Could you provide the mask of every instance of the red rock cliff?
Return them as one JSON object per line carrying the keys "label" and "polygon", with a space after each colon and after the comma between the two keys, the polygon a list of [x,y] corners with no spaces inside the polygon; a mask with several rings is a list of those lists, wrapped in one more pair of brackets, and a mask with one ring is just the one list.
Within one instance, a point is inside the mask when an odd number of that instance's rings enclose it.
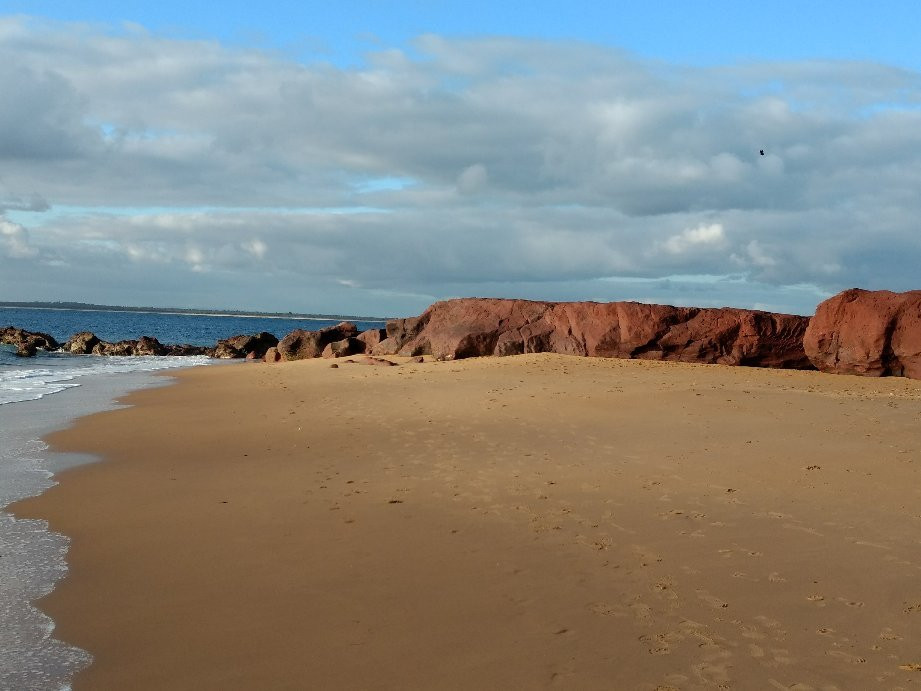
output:
{"label": "red rock cliff", "polygon": [[804,347],[811,362],[823,372],[877,376],[893,375],[921,379],[921,290],[899,293],[850,289],[821,303],[805,334]]}
{"label": "red rock cliff", "polygon": [[600,303],[588,302],[557,303],[504,299],[465,298],[434,303],[419,317],[390,321],[387,326],[387,337],[372,349],[375,354],[428,355],[444,359],[456,359],[478,356],[547,352],[581,355],[788,368],[812,368],[801,344],[809,319],[805,317],[731,308],[688,308],[625,302]]}

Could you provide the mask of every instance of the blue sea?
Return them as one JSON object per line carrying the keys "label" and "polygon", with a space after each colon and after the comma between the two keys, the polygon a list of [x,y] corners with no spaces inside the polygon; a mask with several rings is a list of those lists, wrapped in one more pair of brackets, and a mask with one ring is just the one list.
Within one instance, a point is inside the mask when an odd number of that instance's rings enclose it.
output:
{"label": "blue sea", "polygon": [[[151,376],[157,371],[218,363],[205,357],[110,357],[40,352],[36,358],[17,358],[13,347],[0,345],[0,623],[0,689],[35,690],[69,689],[73,675],[92,661],[91,654],[54,638],[54,623],[32,604],[53,589],[56,582],[66,574],[67,536],[50,531],[46,522],[19,518],[4,510],[12,502],[39,494],[55,484],[54,472],[94,459],[52,452],[41,439],[50,432],[68,426],[78,417],[117,407],[116,400],[131,391],[165,383],[163,379]],[[318,330],[339,320],[200,315],[119,311],[0,308],[0,327],[9,325],[50,334],[61,343],[76,332],[89,331],[110,342],[152,335],[165,344],[213,345],[217,340],[231,336],[267,331],[281,338],[294,329]],[[360,330],[384,327],[381,321],[353,320]]]}

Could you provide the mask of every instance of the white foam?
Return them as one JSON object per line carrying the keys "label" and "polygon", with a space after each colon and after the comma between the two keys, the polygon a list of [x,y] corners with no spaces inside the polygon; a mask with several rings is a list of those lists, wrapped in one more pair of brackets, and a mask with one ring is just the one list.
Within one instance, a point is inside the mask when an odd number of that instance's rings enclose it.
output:
{"label": "white foam", "polygon": [[20,363],[7,358],[0,369],[0,394],[5,405],[0,406],[0,689],[30,690],[67,690],[74,675],[92,662],[90,653],[53,638],[54,622],[32,604],[50,591],[67,570],[66,555],[70,539],[50,530],[46,521],[18,518],[3,510],[11,502],[40,494],[55,483],[52,471],[92,459],[51,452],[40,437],[66,425],[77,417],[117,406],[112,402],[126,392],[158,384],[148,372],[208,362],[206,358],[184,357],[125,357],[121,358],[45,356]]}
{"label": "white foam", "polygon": [[5,364],[0,370],[0,405],[41,399],[47,395],[61,392],[79,385],[79,379],[102,374],[121,374],[135,372],[146,372],[205,364],[210,360],[204,356],[68,356],[51,354],[35,359],[23,359]]}

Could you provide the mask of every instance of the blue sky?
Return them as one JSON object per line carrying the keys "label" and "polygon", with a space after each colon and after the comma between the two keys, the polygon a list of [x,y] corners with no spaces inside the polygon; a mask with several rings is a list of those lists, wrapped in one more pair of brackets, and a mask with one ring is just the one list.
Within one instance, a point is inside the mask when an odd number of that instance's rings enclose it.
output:
{"label": "blue sky", "polygon": [[675,304],[730,305],[809,313],[820,300],[846,287],[918,289],[921,146],[921,15],[911,3],[808,2],[512,3],[221,3],[219,12],[202,3],[0,1],[0,91],[17,96],[0,103],[0,298],[379,314],[415,314],[436,299],[474,294],[545,299],[631,299]]}
{"label": "blue sky", "polygon": [[111,25],[132,21],[155,33],[180,38],[202,38],[247,45],[259,45],[289,51],[303,58],[328,59],[339,64],[359,63],[365,51],[382,46],[407,46],[415,36],[429,32],[451,37],[491,35],[594,42],[669,61],[708,64],[757,59],[784,60],[823,58],[854,60],[871,59],[912,68],[921,68],[921,21],[916,3],[905,1],[870,3],[852,0],[806,2],[786,0],[758,3],[718,0],[707,2],[660,1],[599,2],[534,0],[526,3],[497,3],[484,0],[412,2],[268,2],[257,5],[246,0],[224,0],[216,11],[209,3],[84,0],[0,0],[0,14],[21,14],[78,22],[95,22]]}

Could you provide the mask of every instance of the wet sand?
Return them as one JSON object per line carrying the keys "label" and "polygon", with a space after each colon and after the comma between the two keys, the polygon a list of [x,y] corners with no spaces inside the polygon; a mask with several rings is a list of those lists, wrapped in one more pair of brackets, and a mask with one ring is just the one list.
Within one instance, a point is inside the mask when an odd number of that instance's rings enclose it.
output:
{"label": "wet sand", "polygon": [[60,474],[60,486],[12,508],[20,516],[41,517],[72,538],[70,576],[39,605],[57,621],[57,636],[91,651],[96,663],[76,679],[75,689],[799,689],[898,689],[921,684],[921,382],[710,366],[533,355],[385,367],[315,361],[188,370],[174,386],[131,394],[132,407],[95,415],[50,438],[56,448],[98,454],[106,460]]}

